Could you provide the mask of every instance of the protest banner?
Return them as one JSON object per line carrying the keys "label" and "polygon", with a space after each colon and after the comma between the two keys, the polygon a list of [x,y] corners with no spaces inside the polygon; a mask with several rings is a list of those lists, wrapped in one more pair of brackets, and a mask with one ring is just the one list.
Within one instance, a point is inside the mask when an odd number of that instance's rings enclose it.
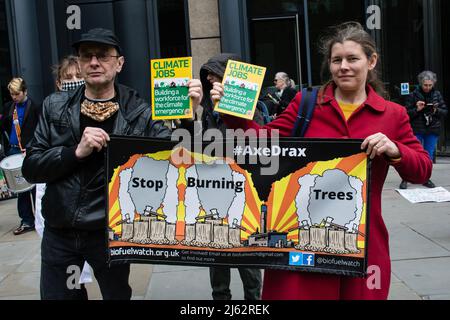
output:
{"label": "protest banner", "polygon": [[154,120],[164,120],[177,119],[192,118],[193,113],[192,108],[192,102],[188,95],[188,83],[192,78],[192,57],[186,57],[184,58],[162,59],[151,60],[152,114]]}
{"label": "protest banner", "polygon": [[[108,192],[107,221],[109,236],[110,263],[131,262],[205,266],[232,266],[282,269],[359,276],[365,276],[367,265],[370,161],[360,148],[361,140],[281,139],[277,144],[254,148],[252,141],[242,142],[226,141],[216,142],[226,150],[232,150],[231,156],[223,156],[218,148],[210,154],[211,146],[206,143],[187,149],[167,140],[111,136],[107,152],[107,170]],[[262,175],[263,157],[279,162],[276,174]],[[255,157],[256,161],[247,161],[241,165],[241,157]]]}
{"label": "protest banner", "polygon": [[254,114],[258,99],[261,89],[265,74],[267,68],[231,60],[228,61],[228,62],[223,81],[224,89],[224,95],[217,104],[216,102],[215,111],[247,119],[253,119]]}

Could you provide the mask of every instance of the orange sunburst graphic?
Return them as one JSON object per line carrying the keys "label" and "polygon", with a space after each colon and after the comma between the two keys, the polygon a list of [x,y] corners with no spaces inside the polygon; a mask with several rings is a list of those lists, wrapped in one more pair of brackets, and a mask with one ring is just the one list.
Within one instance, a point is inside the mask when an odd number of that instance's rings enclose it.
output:
{"label": "orange sunburst graphic", "polygon": [[360,179],[363,184],[362,188],[363,200],[363,212],[358,231],[360,232],[358,239],[358,244],[360,248],[364,248],[364,238],[361,234],[365,233],[365,224],[366,216],[365,212],[367,199],[366,198],[366,170],[367,166],[365,153],[361,153],[350,157],[335,159],[330,161],[316,162],[311,163],[294,173],[274,183],[267,203],[268,208],[267,221],[268,231],[284,232],[288,233],[288,239],[295,242],[298,241],[298,235],[297,228],[301,220],[298,214],[295,199],[301,187],[298,181],[300,177],[308,174],[315,175],[323,175],[325,171],[335,169],[341,170],[350,176],[354,176]]}
{"label": "orange sunburst graphic", "polygon": [[121,226],[117,225],[121,220],[121,212],[119,202],[119,175],[121,171],[128,169],[133,168],[137,161],[142,155],[138,154],[132,156],[125,164],[114,170],[113,176],[109,185],[109,204],[108,202],[109,210],[109,227],[117,233],[121,233]]}
{"label": "orange sunburst graphic", "polygon": [[252,234],[259,230],[260,230],[260,215],[261,217],[260,209],[263,202],[260,200],[256,189],[253,185],[251,177],[251,174],[241,168],[235,163],[231,163],[230,168],[234,171],[239,173],[245,176],[245,184],[244,189],[246,201],[242,218],[241,225],[246,231],[242,230],[241,235],[241,239],[244,240],[248,238]]}
{"label": "orange sunburst graphic", "polygon": [[267,204],[268,206],[268,214],[267,218],[268,228],[271,231],[284,232],[288,232],[288,240],[298,241],[298,234],[293,232],[289,234],[289,230],[298,226],[298,219],[295,204],[295,198],[300,188],[298,181],[299,178],[304,175],[309,174],[314,167],[315,163],[309,163],[306,167],[299,170],[295,173],[273,184],[271,193]]}

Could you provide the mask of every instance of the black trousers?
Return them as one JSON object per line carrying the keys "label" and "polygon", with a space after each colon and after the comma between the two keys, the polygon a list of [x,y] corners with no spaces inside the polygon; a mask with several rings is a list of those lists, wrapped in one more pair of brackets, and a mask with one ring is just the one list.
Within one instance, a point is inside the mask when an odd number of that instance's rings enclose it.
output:
{"label": "black trousers", "polygon": [[[231,269],[227,267],[210,267],[210,279],[212,290],[212,295],[214,300],[231,300],[232,295],[230,289],[231,273]],[[245,300],[261,300],[262,274],[260,269],[246,268],[238,268],[239,273],[243,284],[244,294]]]}
{"label": "black trousers", "polygon": [[18,194],[17,199],[17,205],[19,217],[21,218],[21,225],[25,225],[29,226],[34,227],[35,218],[34,217],[33,209],[35,198],[36,188],[33,188],[32,190]]}
{"label": "black trousers", "polygon": [[106,234],[104,230],[94,231],[78,231],[70,229],[62,230],[52,228],[45,226],[41,247],[41,281],[40,285],[41,299],[46,300],[83,300],[87,299],[87,294],[84,286],[79,286],[78,282],[85,260],[89,263],[93,270],[101,291],[103,299],[108,300],[129,300],[131,297],[131,288],[128,283],[129,279],[130,268],[130,264],[122,264],[109,267],[107,263],[107,243]]}

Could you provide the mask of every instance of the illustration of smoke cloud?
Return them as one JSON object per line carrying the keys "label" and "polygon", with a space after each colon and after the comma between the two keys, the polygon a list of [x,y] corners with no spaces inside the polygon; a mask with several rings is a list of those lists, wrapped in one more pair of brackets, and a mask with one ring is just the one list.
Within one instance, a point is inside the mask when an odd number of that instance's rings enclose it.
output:
{"label": "illustration of smoke cloud", "polygon": [[233,223],[234,219],[237,219],[239,225],[241,225],[242,216],[244,212],[245,204],[245,194],[244,189],[246,180],[244,175],[237,172],[232,172],[234,182],[235,182],[239,183],[242,187],[242,192],[236,192],[236,195],[232,203],[228,213],[229,217],[228,221],[231,225]]}
{"label": "illustration of smoke cloud", "polygon": [[[185,200],[186,213],[185,220],[186,223],[191,224],[196,222],[195,218],[197,217],[200,211],[200,206],[201,206],[198,194],[198,189],[195,187],[191,187],[186,189]],[[197,172],[195,166],[192,166],[186,170],[186,181],[190,178],[198,179]]]}
{"label": "illustration of smoke cloud", "polygon": [[[299,222],[305,220],[310,220],[309,215],[308,208],[309,202],[304,200],[309,198],[311,191],[312,187],[315,185],[316,181],[317,175],[305,175],[298,179],[299,185],[300,185],[300,189],[295,199],[295,202],[297,210],[298,220]],[[309,221],[309,224],[312,225],[312,221]]]}
{"label": "illustration of smoke cloud", "polygon": [[232,181],[232,169],[227,165],[213,163],[211,164],[198,164],[196,167],[198,178],[196,181],[198,191],[198,195],[201,203],[207,214],[210,214],[212,209],[216,208],[223,219],[226,216],[233,200],[236,194],[234,189],[214,188],[206,188],[206,180],[219,181],[223,180],[228,181]]}
{"label": "illustration of smoke cloud", "polygon": [[[172,223],[177,222],[177,216],[178,194],[177,183],[179,174],[178,172],[178,168],[174,167],[175,166],[170,165],[168,169],[167,178],[167,190],[163,202],[164,207],[163,212],[167,216],[166,221]],[[154,210],[158,209],[155,206],[153,209]]]}
{"label": "illustration of smoke cloud", "polygon": [[[142,215],[146,207],[147,206],[151,206],[155,212],[160,206],[163,201],[167,188],[167,179],[168,169],[170,164],[169,161],[158,161],[147,157],[143,157],[137,160],[134,166],[131,181],[129,185],[129,192],[134,203],[137,212]],[[157,188],[141,187],[140,181],[143,180],[150,183],[162,183],[162,186]],[[139,186],[134,187],[135,179],[139,182]]]}
{"label": "illustration of smoke cloud", "polygon": [[347,228],[351,230],[353,226],[353,224],[359,225],[360,224],[363,207],[363,203],[362,192],[363,182],[359,179],[355,177],[349,177],[349,180],[351,187],[357,191],[355,199],[356,201],[356,218],[347,225],[345,225]]}
{"label": "illustration of smoke cloud", "polygon": [[[348,225],[357,219],[358,207],[357,202],[358,198],[356,196],[357,190],[353,188],[347,175],[343,171],[336,169],[325,171],[322,177],[316,177],[316,183],[310,192],[310,202],[308,208],[311,224],[318,224],[328,217],[333,217],[334,219],[333,223],[343,226]],[[333,200],[328,197],[331,191],[337,194],[339,191],[345,193],[346,197],[344,200],[338,200],[337,197]],[[352,196],[351,200],[347,200],[347,192]]]}

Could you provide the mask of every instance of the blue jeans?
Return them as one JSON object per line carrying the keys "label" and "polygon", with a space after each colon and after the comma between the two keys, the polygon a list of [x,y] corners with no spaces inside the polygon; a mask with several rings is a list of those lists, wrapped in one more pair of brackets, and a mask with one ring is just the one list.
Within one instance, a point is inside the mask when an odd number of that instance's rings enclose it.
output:
{"label": "blue jeans", "polygon": [[42,300],[85,300],[88,298],[84,286],[77,286],[78,280],[85,261],[89,263],[92,268],[100,288],[104,300],[130,300],[132,291],[129,282],[130,264],[128,263],[109,266],[107,262],[107,238],[105,230],[91,231],[82,231],[71,229],[58,229],[52,228],[46,225],[44,231],[41,247],[41,278],[40,287]]}
{"label": "blue jeans", "polygon": [[439,135],[433,134],[416,134],[417,139],[418,139],[424,148],[428,153],[431,160],[433,161],[436,147],[439,137]]}
{"label": "blue jeans", "polygon": [[[19,216],[21,219],[21,225],[25,225],[29,226],[34,227],[34,219],[35,221],[33,210],[35,195],[35,187],[31,190],[26,192],[18,193],[17,198],[17,208]],[[8,152],[8,156],[16,154],[20,154],[21,152],[20,148],[15,147],[11,147]]]}

